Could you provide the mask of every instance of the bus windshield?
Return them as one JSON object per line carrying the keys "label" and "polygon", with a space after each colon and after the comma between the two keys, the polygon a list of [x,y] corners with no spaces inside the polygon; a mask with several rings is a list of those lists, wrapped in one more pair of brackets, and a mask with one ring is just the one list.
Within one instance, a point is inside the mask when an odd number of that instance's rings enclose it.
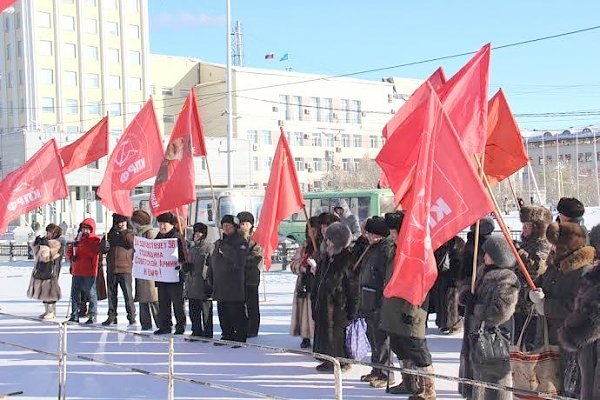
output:
{"label": "bus windshield", "polygon": [[228,214],[234,216],[243,211],[250,211],[257,220],[264,201],[264,197],[258,196],[247,196],[239,194],[239,195],[222,196],[219,200],[219,213],[220,217]]}

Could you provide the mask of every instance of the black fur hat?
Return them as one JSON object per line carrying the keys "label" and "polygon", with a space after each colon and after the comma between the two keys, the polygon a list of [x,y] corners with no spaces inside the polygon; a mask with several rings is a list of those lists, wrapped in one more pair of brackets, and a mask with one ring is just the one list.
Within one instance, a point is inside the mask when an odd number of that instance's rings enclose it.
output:
{"label": "black fur hat", "polygon": [[569,218],[578,218],[583,216],[585,212],[585,208],[582,202],[575,198],[562,197],[559,201],[557,205],[557,209],[559,213]]}
{"label": "black fur hat", "polygon": [[170,212],[166,212],[157,216],[157,222],[165,222],[175,226],[176,224],[177,226],[177,220],[176,216],[172,213]]}
{"label": "black fur hat", "polygon": [[390,212],[385,214],[384,216],[387,226],[390,230],[394,230],[399,231],[405,214],[404,211],[397,211],[393,212]]}
{"label": "black fur hat", "polygon": [[482,246],[482,251],[490,256],[497,267],[512,267],[516,262],[516,260],[508,242],[504,236],[500,235],[491,235],[484,243]]}
{"label": "black fur hat", "polygon": [[221,225],[228,223],[237,226],[239,226],[240,221],[239,220],[237,216],[235,216],[227,214],[228,215],[224,215],[221,220]]}
{"label": "black fur hat", "polygon": [[334,246],[333,254],[338,254],[345,248],[349,246],[351,242],[352,235],[350,231],[346,225],[340,222],[335,222],[330,225],[327,228],[324,235],[324,238],[332,242]]}
{"label": "black fur hat", "polygon": [[112,214],[113,224],[115,225],[121,222],[125,222],[129,219],[126,216],[115,213]]}
{"label": "black fur hat", "polygon": [[245,211],[243,211],[237,214],[237,218],[238,218],[240,223],[247,222],[251,223],[252,226],[254,226],[254,221],[255,223],[254,217],[251,212]]}
{"label": "black fur hat", "polygon": [[365,230],[370,233],[385,237],[389,235],[389,229],[386,223],[385,219],[378,216],[373,216],[366,221]]}
{"label": "black fur hat", "polygon": [[[488,216],[481,219],[480,218],[479,225],[479,231],[480,235],[489,235],[494,231],[495,227],[495,223],[493,218],[489,216]],[[470,229],[474,233],[475,229],[476,224],[473,224]]]}
{"label": "black fur hat", "polygon": [[203,234],[205,237],[207,234],[207,225],[199,222],[198,222],[193,225],[193,231],[194,233],[198,232]]}

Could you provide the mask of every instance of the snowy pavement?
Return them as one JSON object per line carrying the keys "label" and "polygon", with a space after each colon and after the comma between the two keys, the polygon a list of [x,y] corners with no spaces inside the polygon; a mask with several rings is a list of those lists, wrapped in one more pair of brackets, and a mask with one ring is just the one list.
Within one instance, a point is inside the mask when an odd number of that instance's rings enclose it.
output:
{"label": "snowy pavement", "polygon": [[[175,374],[180,377],[210,383],[213,387],[186,382],[175,382],[174,392],[177,399],[242,399],[269,396],[280,398],[307,399],[321,399],[334,398],[334,375],[318,373],[314,367],[318,364],[312,356],[250,348],[234,348],[199,342],[187,342],[175,335]],[[125,370],[117,366],[136,368],[165,376],[168,372],[168,341],[149,335],[132,334],[141,327],[128,328],[124,316],[124,306],[121,300],[118,307],[122,323],[118,325],[119,332],[96,326],[68,325],[68,353],[116,364],[111,366],[71,357],[67,360],[67,399],[167,399],[167,381],[159,377]],[[58,391],[58,362],[56,356],[41,354],[5,344],[6,342],[51,353],[58,353],[58,325],[0,316],[0,394],[23,391],[16,399],[41,399],[56,398]],[[261,285],[261,329],[258,337],[249,339],[249,343],[299,350],[300,338],[290,336],[288,332],[295,276],[288,271],[274,271],[266,274],[266,299]],[[0,312],[35,318],[44,310],[41,303],[27,299],[25,295],[31,272],[31,261],[0,262]],[[440,336],[430,320],[429,341],[437,373],[457,377],[461,336]],[[359,381],[360,375],[370,372],[368,367],[355,366],[343,375],[343,398],[348,399],[377,398],[407,398],[403,396],[385,395],[385,389],[375,389]],[[64,268],[60,280],[64,296],[57,306],[58,320],[64,320],[67,312],[70,283],[68,268]],[[437,380],[438,399],[458,399],[456,383]],[[105,319],[108,303],[102,300],[99,304],[99,322]],[[215,337],[219,337],[218,319],[215,314]],[[189,319],[186,334],[190,333]]]}

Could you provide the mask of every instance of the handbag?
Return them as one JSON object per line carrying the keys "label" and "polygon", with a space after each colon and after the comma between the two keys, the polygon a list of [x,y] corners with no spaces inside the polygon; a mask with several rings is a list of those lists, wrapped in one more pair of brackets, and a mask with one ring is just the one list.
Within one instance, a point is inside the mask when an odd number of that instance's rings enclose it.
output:
{"label": "handbag", "polygon": [[357,360],[362,360],[371,350],[370,344],[367,338],[367,325],[364,318],[356,318],[346,328],[346,333],[345,344],[347,355],[350,358]]}
{"label": "handbag", "polygon": [[[549,345],[547,320],[544,316],[540,316],[544,324],[543,329],[544,341],[543,345],[532,351],[523,351],[522,346],[522,341],[526,330],[533,317],[533,308],[527,318],[517,341],[516,345],[510,347],[510,362],[513,379],[513,387],[519,389],[541,392],[551,395],[558,395],[562,388],[561,351],[560,346]],[[518,399],[536,399],[539,397],[533,396],[514,395]]]}
{"label": "handbag", "polygon": [[509,361],[509,341],[507,337],[503,335],[498,327],[490,328],[485,328],[485,322],[482,320],[480,327],[476,331],[470,332],[468,336],[470,347],[470,359],[476,369],[478,365],[498,364]]}
{"label": "handbag", "polygon": [[54,262],[50,261],[51,262],[37,262],[34,268],[33,273],[33,278],[39,280],[48,280],[54,277],[53,276]]}

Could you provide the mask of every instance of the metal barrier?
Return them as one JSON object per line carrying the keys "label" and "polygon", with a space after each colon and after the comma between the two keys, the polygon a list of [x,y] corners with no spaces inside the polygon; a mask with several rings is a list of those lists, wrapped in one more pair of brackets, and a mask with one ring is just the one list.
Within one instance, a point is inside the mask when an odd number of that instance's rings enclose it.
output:
{"label": "metal barrier", "polygon": [[4,243],[0,244],[0,256],[9,256],[11,259],[11,261],[14,261],[15,257],[26,257],[29,259],[33,259],[33,255],[30,248],[27,244],[16,244],[12,242]]}

